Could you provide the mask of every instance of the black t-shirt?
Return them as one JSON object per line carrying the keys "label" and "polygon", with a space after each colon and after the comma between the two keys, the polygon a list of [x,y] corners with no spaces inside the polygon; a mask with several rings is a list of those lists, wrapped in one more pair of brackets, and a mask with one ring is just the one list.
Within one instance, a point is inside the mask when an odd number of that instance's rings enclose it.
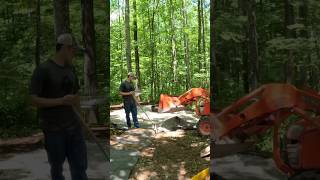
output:
{"label": "black t-shirt", "polygon": [[[60,98],[68,94],[76,94],[79,89],[79,83],[73,66],[61,66],[57,64],[52,60],[48,60],[35,69],[32,76],[31,80],[30,89],[30,94],[45,98]],[[79,125],[79,118],[70,105],[63,105],[59,106],[44,108],[39,108],[39,112],[40,124],[44,131],[56,131],[73,127]]]}
{"label": "black t-shirt", "polygon": [[[132,83],[127,80],[126,80],[122,82],[119,88],[119,91],[123,92],[127,92],[134,91],[135,89],[133,83]],[[124,103],[134,102],[134,100],[132,96],[122,96],[123,98]]]}

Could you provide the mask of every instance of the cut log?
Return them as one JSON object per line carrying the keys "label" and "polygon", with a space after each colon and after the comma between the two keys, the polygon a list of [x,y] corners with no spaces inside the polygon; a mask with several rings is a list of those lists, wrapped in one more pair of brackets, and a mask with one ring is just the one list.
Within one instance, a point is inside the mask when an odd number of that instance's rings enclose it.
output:
{"label": "cut log", "polygon": [[17,138],[5,140],[0,140],[0,152],[4,153],[7,152],[19,151],[23,151],[23,152],[32,150],[40,147],[41,145],[42,147],[42,141],[44,137],[43,133],[38,133],[28,137]]}
{"label": "cut log", "polygon": [[[119,110],[123,108],[123,103],[116,105],[112,105],[110,106],[110,110]],[[140,105],[148,105],[151,103],[148,101],[146,102],[139,102]]]}

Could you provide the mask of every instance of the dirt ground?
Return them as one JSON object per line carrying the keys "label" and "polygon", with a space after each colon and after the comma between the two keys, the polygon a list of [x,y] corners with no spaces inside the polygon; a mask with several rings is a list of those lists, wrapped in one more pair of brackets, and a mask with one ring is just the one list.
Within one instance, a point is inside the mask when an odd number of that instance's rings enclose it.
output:
{"label": "dirt ground", "polygon": [[200,157],[200,151],[205,148],[208,144],[206,138],[200,137],[196,131],[192,130],[193,131],[178,131],[174,133],[160,133],[156,135],[150,146],[146,148],[142,151],[141,156],[133,170],[130,180],[151,179],[159,180],[166,179],[189,179],[200,171],[208,167],[209,162],[205,160]]}

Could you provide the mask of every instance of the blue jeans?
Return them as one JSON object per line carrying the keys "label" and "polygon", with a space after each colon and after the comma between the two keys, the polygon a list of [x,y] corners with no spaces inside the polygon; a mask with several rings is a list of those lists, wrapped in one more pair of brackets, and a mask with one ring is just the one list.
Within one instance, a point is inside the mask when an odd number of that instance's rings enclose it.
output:
{"label": "blue jeans", "polygon": [[137,116],[137,108],[135,103],[133,102],[129,102],[131,101],[127,102],[125,100],[124,105],[124,107],[126,115],[127,126],[130,128],[131,126],[130,113],[131,111],[133,122],[134,122],[134,126],[138,128],[139,126],[139,124]]}
{"label": "blue jeans", "polygon": [[44,132],[45,136],[45,146],[47,153],[49,163],[51,167],[51,176],[52,180],[64,180],[63,171],[63,164],[66,158],[67,158],[69,164],[72,180],[89,180],[86,173],[87,165],[87,154],[85,142],[82,131],[81,127],[77,126],[75,128],[67,130],[63,130],[56,132]]}

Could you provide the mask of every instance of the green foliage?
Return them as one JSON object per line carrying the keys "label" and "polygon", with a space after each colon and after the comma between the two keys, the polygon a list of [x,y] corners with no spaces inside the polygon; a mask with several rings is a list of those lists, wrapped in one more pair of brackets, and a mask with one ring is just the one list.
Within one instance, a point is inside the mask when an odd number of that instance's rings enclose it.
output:
{"label": "green foliage", "polygon": [[[173,5],[174,17],[173,21],[174,27],[174,33],[176,40],[177,70],[176,69],[177,78],[175,83],[173,80],[172,48],[172,35],[170,23],[170,5],[169,1],[156,0],[154,1],[143,1],[137,0],[138,45],[139,47],[142,97],[143,100],[153,100],[157,102],[161,93],[165,93],[173,95],[178,95],[186,91],[186,85],[187,65],[184,60],[185,53],[184,48],[184,32],[188,37],[190,62],[191,84],[190,88],[195,87],[200,87],[209,88],[209,52],[209,7],[205,6],[204,10],[205,32],[205,40],[206,52],[205,56],[199,55],[197,48],[198,37],[197,30],[198,25],[197,16],[197,3],[190,1],[185,1],[185,5],[184,9],[186,10],[188,24],[184,29],[183,24],[184,18],[182,14],[182,1],[178,0],[173,0]],[[111,5],[111,17],[114,17],[111,21],[111,92],[110,96],[113,104],[122,102],[118,92],[120,82],[126,78],[127,70],[127,64],[125,55],[124,10],[124,1],[112,0]],[[132,1],[130,1],[131,24],[131,56],[133,70],[135,73],[133,30],[133,10]],[[152,72],[151,53],[151,40],[150,35],[154,34],[155,52],[154,60],[155,64],[155,71]],[[152,84],[152,74],[155,76],[155,96],[151,98]],[[152,28],[151,21],[154,12],[154,31],[150,32]],[[198,67],[201,62],[202,67]]]}
{"label": "green foliage", "polygon": [[7,96],[5,97],[1,96],[0,109],[0,138],[16,137],[29,135],[35,131],[39,130],[38,124],[38,120],[36,118],[36,111],[32,108],[27,100],[27,94],[20,94],[13,96]]}
{"label": "green foliage", "polygon": [[[0,31],[0,97],[0,114],[1,118],[0,127],[0,137],[6,137],[27,135],[39,129],[38,121],[36,117],[36,110],[28,103],[29,83],[32,73],[35,67],[36,25],[36,11],[37,0],[22,1],[18,0],[6,0],[0,7],[0,20],[1,24]],[[106,35],[105,26],[106,22],[105,17],[105,2],[101,1],[94,1],[94,8],[96,36],[96,41],[98,90],[98,94],[106,94],[106,86],[107,88],[105,73],[107,67],[105,66],[106,48],[105,49]],[[53,10],[53,5],[52,1],[46,0],[41,0],[40,45],[40,55],[41,63],[53,57],[55,50],[54,19]],[[80,1],[70,0],[70,25],[72,32],[80,43],[82,38],[81,31],[81,6]],[[75,64],[80,81],[82,86],[84,81],[83,70],[84,65],[82,56],[77,56],[75,60]],[[102,124],[108,120],[108,117],[105,113],[101,113],[100,118]],[[101,112],[105,111],[105,107],[100,107]]]}

